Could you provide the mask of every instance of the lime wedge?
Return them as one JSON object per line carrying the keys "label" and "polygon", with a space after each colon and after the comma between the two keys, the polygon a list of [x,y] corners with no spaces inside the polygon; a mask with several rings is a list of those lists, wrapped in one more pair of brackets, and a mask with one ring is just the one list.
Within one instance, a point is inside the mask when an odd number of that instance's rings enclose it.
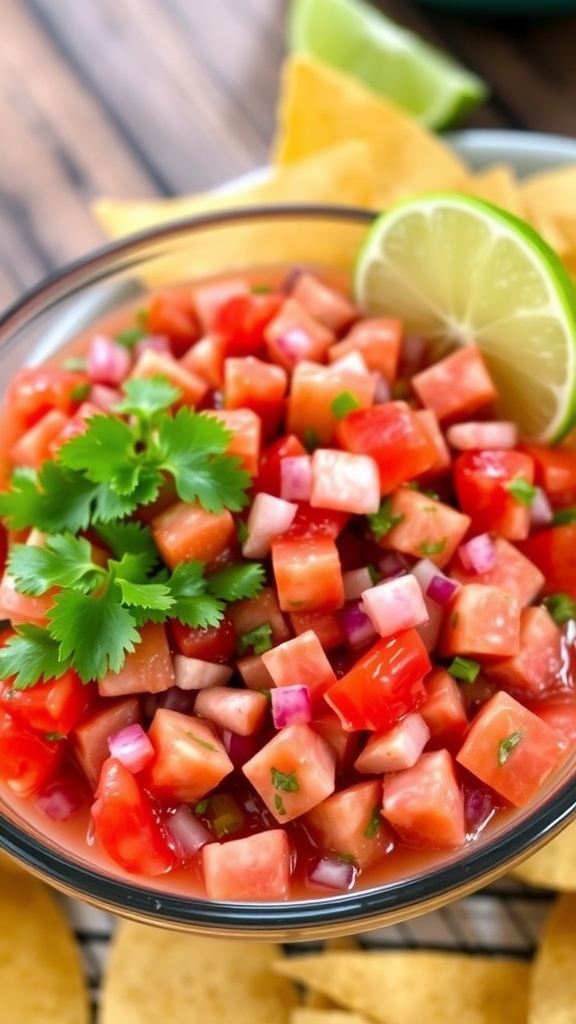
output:
{"label": "lime wedge", "polygon": [[515,420],[524,439],[557,442],[576,422],[576,289],[560,260],[535,231],[519,219],[483,201],[466,196],[447,193],[433,193],[398,203],[376,219],[358,256],[355,272],[355,296],[361,309],[373,315],[394,315],[403,319],[407,333],[429,338],[431,359],[438,359],[461,344],[475,343],[481,349],[499,393],[498,416]]}
{"label": "lime wedge", "polygon": [[356,77],[369,87],[391,99],[414,116],[428,128],[437,129],[454,123],[487,96],[487,88],[481,80],[417,36],[401,27],[361,0],[292,0],[288,18],[288,36],[291,49],[310,55]]}

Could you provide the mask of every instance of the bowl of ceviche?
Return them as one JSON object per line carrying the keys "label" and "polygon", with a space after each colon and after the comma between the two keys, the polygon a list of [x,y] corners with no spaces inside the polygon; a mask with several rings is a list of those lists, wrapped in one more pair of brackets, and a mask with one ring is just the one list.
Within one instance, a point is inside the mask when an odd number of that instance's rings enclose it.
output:
{"label": "bowl of ceviche", "polygon": [[357,931],[433,909],[492,880],[556,833],[574,814],[575,705],[572,676],[573,613],[555,593],[553,544],[568,544],[555,509],[572,504],[576,486],[576,453],[543,445],[521,445],[511,423],[497,435],[498,473],[491,472],[494,386],[474,345],[430,363],[425,339],[408,335],[398,317],[366,315],[354,301],[349,274],[373,216],[350,208],[291,207],[208,215],[111,246],[54,275],[7,312],[0,327],[0,365],[4,391],[1,438],[3,575],[0,582],[0,845],[62,891],[114,912],[161,925],[213,934],[295,939]]}

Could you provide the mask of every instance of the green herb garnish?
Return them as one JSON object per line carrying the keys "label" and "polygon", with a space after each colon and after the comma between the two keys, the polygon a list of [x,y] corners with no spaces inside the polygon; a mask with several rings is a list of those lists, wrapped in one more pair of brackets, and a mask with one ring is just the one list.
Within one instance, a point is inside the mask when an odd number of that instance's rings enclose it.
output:
{"label": "green herb garnish", "polygon": [[296,773],[297,772],[285,773],[273,767],[271,769],[271,778],[273,787],[278,790],[285,792],[298,792],[300,788],[297,778]]}
{"label": "green herb garnish", "polygon": [[387,498],[381,504],[377,513],[367,515],[370,529],[376,540],[380,539],[388,533],[393,528],[401,523],[405,518],[403,514],[393,514],[393,498]]}
{"label": "green herb garnish", "polygon": [[272,648],[272,628],[269,622],[266,622],[243,634],[238,639],[237,648],[239,655],[244,655],[251,649],[255,655],[261,655]]}
{"label": "green herb garnish", "polygon": [[518,477],[511,481],[505,485],[506,490],[521,504],[528,507],[532,505],[538,492],[538,488],[522,478]]}
{"label": "green herb garnish", "polygon": [[498,748],[498,764],[501,766],[505,765],[509,758],[511,753],[514,749],[521,741],[524,735],[525,729],[518,729],[499,743]]}
{"label": "green herb garnish", "polygon": [[333,415],[339,420],[343,419],[351,412],[361,407],[361,404],[357,397],[349,390],[344,390],[337,395],[330,404],[330,409]]}
{"label": "green herb garnish", "polygon": [[557,593],[548,596],[543,599],[543,603],[552,618],[557,625],[562,625],[571,620],[576,620],[576,602],[568,594],[562,593]]}
{"label": "green herb garnish", "polygon": [[470,684],[474,682],[478,675],[481,667],[479,663],[473,660],[465,658],[457,655],[448,666],[447,671],[455,678]]}

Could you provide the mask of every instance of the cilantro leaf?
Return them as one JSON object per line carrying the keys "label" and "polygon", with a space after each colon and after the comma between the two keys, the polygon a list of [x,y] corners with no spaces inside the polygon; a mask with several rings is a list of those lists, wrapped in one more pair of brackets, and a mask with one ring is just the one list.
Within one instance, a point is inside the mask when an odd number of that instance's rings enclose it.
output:
{"label": "cilantro leaf", "polygon": [[150,378],[133,378],[126,381],[123,386],[126,397],[114,406],[114,412],[134,415],[140,418],[151,418],[156,414],[170,408],[182,395],[181,391],[161,375],[156,375]]}
{"label": "cilantro leaf", "polygon": [[161,559],[149,527],[135,520],[123,522],[97,523],[96,530],[98,535],[112,552],[115,557],[120,558],[126,553],[137,555],[140,560],[140,564],[150,569]]}
{"label": "cilantro leaf", "polygon": [[197,501],[208,511],[219,513],[226,508],[238,512],[247,502],[246,491],[250,483],[250,478],[247,472],[241,468],[241,459],[224,454],[231,435],[216,418],[197,413],[188,408],[181,408],[173,418],[167,417],[160,423],[158,431],[158,444],[162,461],[162,468],[170,473],[174,478],[179,498],[190,503]]}
{"label": "cilantro leaf", "polygon": [[174,604],[170,610],[170,616],[193,628],[205,628],[218,625],[222,618],[225,608],[224,601],[207,592],[203,563],[191,561],[185,563],[181,563],[176,567],[169,580],[170,593],[174,600]]}
{"label": "cilantro leaf", "polygon": [[533,504],[537,494],[537,488],[528,481],[520,477],[516,477],[511,481],[504,485],[506,490],[522,505],[529,507]]}
{"label": "cilantro leaf", "polygon": [[403,514],[393,514],[393,498],[386,498],[381,504],[379,510],[375,513],[367,515],[368,520],[371,532],[376,540],[380,539],[396,526],[400,524],[405,518]]}
{"label": "cilantro leaf", "polygon": [[103,570],[93,563],[91,545],[87,540],[68,533],[49,536],[43,547],[20,544],[12,545],[8,561],[8,570],[15,580],[18,593],[34,596],[45,594],[52,586],[69,587],[87,592],[95,586]]}
{"label": "cilantro leaf", "polygon": [[61,657],[58,643],[47,630],[32,624],[20,625],[15,635],[11,636],[0,650],[0,678],[15,677],[13,684],[15,689],[24,689],[46,680],[61,677],[70,666],[70,659]]}
{"label": "cilantro leaf", "polygon": [[38,475],[36,471],[30,468],[21,467],[15,470],[11,478],[11,489],[0,494],[0,516],[6,520],[10,528],[16,530],[26,529],[37,520],[37,512],[40,502],[40,495],[38,489]]}
{"label": "cilantro leaf", "polygon": [[129,606],[135,606],[145,610],[168,611],[175,602],[170,594],[170,590],[166,585],[158,583],[135,583],[129,580],[117,578],[116,582],[120,589],[123,603]]}
{"label": "cilantro leaf", "polygon": [[255,597],[259,594],[265,582],[265,571],[262,564],[254,562],[230,565],[207,578],[207,587],[211,594],[229,602]]}
{"label": "cilantro leaf", "polygon": [[148,333],[143,325],[136,325],[118,333],[113,337],[119,344],[129,349],[133,349],[139,340],[147,336]]}
{"label": "cilantro leaf", "polygon": [[[139,457],[135,450],[135,434],[127,423],[113,416],[96,415],[87,420],[87,430],[69,439],[59,450],[59,461],[67,468],[81,472],[86,478],[94,483],[110,483],[119,494],[129,494],[134,488],[134,481],[129,480],[130,475],[137,472]],[[123,482],[126,489],[122,489]]]}
{"label": "cilantro leaf", "polygon": [[110,581],[99,595],[89,595],[73,590],[62,591],[54,598],[54,606],[48,614],[50,623],[49,632],[52,638],[59,642],[59,658],[72,664],[84,682],[103,678],[108,671],[119,672],[123,666],[126,654],[133,652],[141,638],[129,609],[122,606],[120,590]]}

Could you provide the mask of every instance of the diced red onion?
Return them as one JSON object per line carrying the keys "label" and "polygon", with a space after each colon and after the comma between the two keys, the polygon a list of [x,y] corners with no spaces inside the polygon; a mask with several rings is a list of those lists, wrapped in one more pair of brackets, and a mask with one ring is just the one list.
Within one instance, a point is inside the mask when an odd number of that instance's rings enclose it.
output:
{"label": "diced red onion", "polygon": [[173,663],[176,687],[182,690],[198,690],[216,686],[225,686],[232,675],[232,670],[228,665],[209,662],[179,654],[173,656]]}
{"label": "diced red onion", "polygon": [[432,578],[425,591],[427,597],[428,597],[437,604],[441,606],[445,606],[459,588],[459,584],[456,581],[449,579],[443,575],[437,574]]}
{"label": "diced red onion", "polygon": [[415,576],[424,594],[426,594],[428,586],[433,578],[439,575],[443,576],[437,565],[429,559],[425,558],[415,563],[411,569],[412,574]]}
{"label": "diced red onion", "polygon": [[437,646],[444,618],[444,610],[440,605],[426,598],[424,598],[429,617],[427,622],[415,627],[426,649],[429,653],[433,652]]}
{"label": "diced red onion", "polygon": [[132,364],[132,357],[128,349],[116,342],[111,338],[105,335],[96,335],[91,341],[87,357],[87,373],[90,380],[94,383],[116,386],[122,383],[129,374]]}
{"label": "diced red onion", "polygon": [[375,374],[376,380],[376,386],[374,400],[374,404],[383,404],[391,400],[392,394],[390,384],[382,374],[379,373]]}
{"label": "diced red onion", "polygon": [[234,732],[227,730],[223,730],[222,735],[222,740],[225,748],[233,764],[237,767],[241,766],[251,759],[257,751],[257,742],[254,735],[242,736]]}
{"label": "diced red onion", "polygon": [[477,836],[495,813],[494,802],[492,797],[489,792],[481,787],[464,787],[464,811],[466,828],[469,835],[473,836]]}
{"label": "diced red onion", "polygon": [[492,449],[504,450],[514,448],[518,442],[518,428],[512,421],[472,421],[455,424],[447,428],[446,439],[451,446],[461,451],[479,449],[483,450]]}
{"label": "diced red onion", "polygon": [[169,340],[165,335],[151,335],[141,338],[136,344],[134,350],[136,359],[145,352],[149,350],[162,353],[171,353],[171,348]]}
{"label": "diced red onion", "polygon": [[308,686],[299,684],[287,686],[275,687],[270,691],[273,723],[275,727],[279,729],[296,724],[310,723],[312,717],[310,692]]}
{"label": "diced red onion", "polygon": [[347,642],[351,649],[356,650],[360,649],[377,638],[377,634],[370,620],[361,607],[360,602],[353,602],[344,606],[341,615],[343,625],[347,638]]}
{"label": "diced red onion", "polygon": [[156,706],[173,710],[186,714],[192,714],[197,693],[197,690],[185,690],[175,685],[157,695]]}
{"label": "diced red onion", "polygon": [[392,551],[380,559],[377,566],[382,579],[386,579],[395,576],[404,575],[408,570],[407,562],[396,552]]}
{"label": "diced red onion", "polygon": [[107,412],[115,406],[122,398],[122,394],[118,389],[102,384],[94,384],[91,388],[88,397],[91,404],[100,410]]}
{"label": "diced red onion", "polygon": [[480,574],[493,570],[497,563],[497,553],[492,539],[489,534],[486,533],[477,535],[466,542],[459,547],[458,552],[464,568],[469,572]]}
{"label": "diced red onion", "polygon": [[254,499],[246,523],[248,535],[246,540],[242,547],[242,554],[248,558],[264,558],[269,552],[274,539],[287,531],[293,522],[298,508],[297,504],[264,492],[259,492]]}
{"label": "diced red onion", "polygon": [[49,785],[36,796],[36,805],[52,820],[61,822],[69,820],[84,802],[84,798],[78,785],[71,780],[59,780]]}
{"label": "diced red onion", "polygon": [[275,339],[275,345],[287,360],[290,364],[295,364],[304,357],[309,348],[309,339],[305,332],[298,326],[286,329],[284,333]]}
{"label": "diced red onion", "polygon": [[199,850],[214,838],[211,833],[206,827],[193,813],[187,805],[181,805],[165,822],[165,829],[176,848],[180,856],[184,859],[194,856]]}
{"label": "diced red onion", "polygon": [[108,746],[111,756],[117,759],[132,773],[136,773],[142,770],[154,755],[154,749],[147,734],[139,723],[134,723],[125,727],[114,734],[108,737]]}
{"label": "diced red onion", "polygon": [[312,487],[312,474],[311,459],[309,455],[289,456],[281,459],[280,466],[281,481],[280,488],[280,497],[287,501],[309,501]]}
{"label": "diced red onion", "polygon": [[530,509],[530,518],[532,526],[544,526],[550,524],[553,519],[553,509],[546,494],[542,489],[538,487]]}
{"label": "diced red onion", "polygon": [[322,857],[318,862],[310,874],[310,881],[316,884],[332,889],[340,891],[350,890],[355,880],[356,870],[354,864],[347,861],[337,860],[332,858]]}
{"label": "diced red onion", "polygon": [[330,369],[336,371],[348,371],[366,377],[370,372],[366,361],[359,350],[352,350],[335,360],[330,365]]}
{"label": "diced red onion", "polygon": [[342,577],[343,581],[345,601],[351,601],[359,599],[364,591],[370,588],[374,585],[369,569],[366,567],[356,569],[344,572]]}

